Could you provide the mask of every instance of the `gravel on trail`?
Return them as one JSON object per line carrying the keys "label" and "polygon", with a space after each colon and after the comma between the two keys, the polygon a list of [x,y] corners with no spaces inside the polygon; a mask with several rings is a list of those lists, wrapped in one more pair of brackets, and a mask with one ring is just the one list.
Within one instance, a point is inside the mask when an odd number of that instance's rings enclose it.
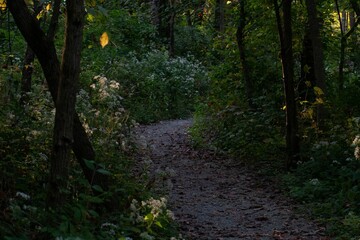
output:
{"label": "gravel on trail", "polygon": [[169,207],[174,213],[182,234],[186,239],[203,240],[234,240],[238,239],[261,240],[275,239],[298,240],[326,240],[331,239],[324,235],[324,230],[314,222],[295,212],[295,204],[284,197],[271,182],[263,178],[240,162],[236,162],[223,156],[219,157],[210,151],[193,149],[188,134],[188,128],[192,125],[192,120],[172,120],[150,125],[139,126],[136,130],[136,140],[139,147],[139,161],[151,163],[148,169],[151,175],[155,175],[160,172],[162,177],[160,182],[154,182],[154,188],[167,193],[169,200]]}

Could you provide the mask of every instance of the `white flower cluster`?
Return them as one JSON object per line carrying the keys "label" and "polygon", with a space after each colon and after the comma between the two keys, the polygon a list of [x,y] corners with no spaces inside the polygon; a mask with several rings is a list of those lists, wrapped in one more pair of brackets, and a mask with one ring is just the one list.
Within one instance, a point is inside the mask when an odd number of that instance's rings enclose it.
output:
{"label": "white flower cluster", "polygon": [[145,221],[145,217],[148,213],[146,210],[147,208],[153,216],[154,221],[162,215],[166,215],[165,216],[170,219],[173,220],[175,219],[173,212],[167,209],[167,200],[165,197],[161,197],[163,198],[157,199],[151,198],[145,201],[141,201],[141,205],[136,199],[133,199],[131,204],[130,207],[131,212],[130,216],[133,220],[134,222],[139,223],[143,222]]}
{"label": "white flower cluster", "polygon": [[355,146],[354,155],[356,159],[360,160],[360,135],[357,135],[353,141],[352,145]]}
{"label": "white flower cluster", "polygon": [[151,198],[146,201],[142,201],[141,203],[143,207],[149,207],[151,210],[151,214],[153,215],[154,219],[159,217],[159,215],[163,213],[163,209],[167,208],[166,207],[167,200],[165,199],[167,198],[162,197],[163,198],[157,199]]}
{"label": "white flower cluster", "polygon": [[95,81],[94,83],[90,85],[91,90],[92,89],[96,91],[94,92],[97,93],[98,99],[103,102],[105,102],[112,108],[118,108],[121,106],[120,101],[124,99],[119,95],[119,94],[118,90],[121,88],[120,83],[114,80],[110,80],[104,76],[98,75],[93,78]]}
{"label": "white flower cluster", "polygon": [[320,181],[316,178],[312,179],[310,179],[309,183],[314,186],[318,186],[320,183]]}
{"label": "white flower cluster", "polygon": [[106,222],[107,223],[103,223],[101,226],[101,229],[104,230],[106,230],[107,231],[109,235],[115,236],[116,232],[116,231],[119,227],[116,225],[115,224]]}

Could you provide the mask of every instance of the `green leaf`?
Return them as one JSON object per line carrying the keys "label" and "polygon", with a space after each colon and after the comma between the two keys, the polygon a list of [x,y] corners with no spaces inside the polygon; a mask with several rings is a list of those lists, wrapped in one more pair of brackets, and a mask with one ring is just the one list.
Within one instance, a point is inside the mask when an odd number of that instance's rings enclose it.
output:
{"label": "green leaf", "polygon": [[314,91],[316,95],[316,96],[320,96],[324,95],[324,93],[322,89],[316,86],[314,87]]}
{"label": "green leaf", "polygon": [[153,221],[154,219],[154,217],[152,213],[148,213],[150,214],[147,214],[144,218],[145,221],[149,223]]}
{"label": "green leaf", "polygon": [[161,228],[163,228],[163,227],[160,221],[156,221],[155,224]]}
{"label": "green leaf", "polygon": [[88,212],[91,216],[96,218],[100,216],[99,215],[96,211],[92,210],[88,210]]}
{"label": "green leaf", "polygon": [[97,172],[104,175],[111,175],[111,172],[107,171],[109,170],[102,169],[98,169]]}
{"label": "green leaf", "polygon": [[92,170],[96,169],[95,168],[95,161],[91,160],[88,160],[84,159],[84,162],[87,167]]}
{"label": "green leaf", "polygon": [[93,189],[98,192],[104,192],[104,191],[101,186],[97,185],[93,185],[92,188]]}

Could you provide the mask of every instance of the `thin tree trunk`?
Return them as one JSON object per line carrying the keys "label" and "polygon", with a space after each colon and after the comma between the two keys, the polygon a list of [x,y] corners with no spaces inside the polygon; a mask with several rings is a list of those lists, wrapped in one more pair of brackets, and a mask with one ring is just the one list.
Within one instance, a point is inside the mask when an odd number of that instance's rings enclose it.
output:
{"label": "thin tree trunk", "polygon": [[186,10],[186,12],[185,13],[187,26],[191,27],[192,26],[192,22],[190,10]]}
{"label": "thin tree trunk", "polygon": [[[33,50],[39,60],[49,87],[49,90],[52,96],[54,102],[56,102],[60,72],[60,63],[57,57],[56,50],[53,41],[49,40],[39,26],[37,21],[28,10],[24,0],[12,0],[7,3],[9,8],[20,31],[29,45]],[[109,189],[108,188],[109,181],[107,176],[97,173],[92,169],[88,168],[85,163],[85,160],[95,160],[95,153],[85,131],[77,114],[74,114],[74,127],[73,131],[74,137],[73,149],[74,153],[77,158],[86,178],[91,185],[100,185],[105,190]]]}
{"label": "thin tree trunk", "polygon": [[152,18],[151,16],[152,22],[152,24],[158,28],[159,31],[160,19],[160,0],[152,0],[151,3],[151,10]]}
{"label": "thin tree trunk", "polygon": [[175,55],[175,38],[174,33],[175,29],[175,17],[176,13],[175,9],[175,1],[173,0],[169,0],[170,13],[169,20],[169,55],[170,57],[174,57]]}
{"label": "thin tree trunk", "polygon": [[23,105],[27,103],[28,101],[28,95],[31,90],[32,80],[33,67],[33,63],[35,58],[35,54],[29,46],[27,45],[26,51],[25,53],[22,71],[21,88],[21,94],[20,103]]}
{"label": "thin tree trunk", "polygon": [[246,96],[249,108],[252,109],[254,108],[253,99],[253,83],[250,76],[250,72],[248,63],[246,58],[245,41],[245,33],[244,35],[246,23],[245,8],[245,0],[239,0],[239,10],[240,8],[239,15],[239,22],[236,34],[237,42],[240,56],[240,60],[242,69],[242,75],[244,80],[245,86]]}
{"label": "thin tree trunk", "polygon": [[47,206],[56,208],[62,206],[65,201],[62,191],[67,188],[69,173],[70,155],[74,139],[73,132],[77,86],[79,81],[81,53],[84,22],[85,8],[83,0],[68,0],[66,3],[67,16],[66,25],[65,42],[61,67],[61,75],[58,90],[56,105],[55,124],[54,129],[53,146],[50,171],[49,185],[47,199]]}
{"label": "thin tree trunk", "polygon": [[301,100],[302,101],[307,101],[311,102],[315,101],[315,99],[313,91],[310,91],[311,87],[312,87],[316,86],[314,70],[314,57],[312,43],[310,36],[309,30],[310,29],[306,28],[304,37],[303,42],[301,57],[301,77],[298,89],[298,93]]}
{"label": "thin tree trunk", "polygon": [[[325,95],[326,89],[325,78],[326,80],[324,61],[323,46],[321,37],[320,32],[320,25],[315,0],[306,0],[306,4],[308,16],[309,29],[310,37],[312,43],[312,47],[313,55],[315,81],[317,86],[322,90]],[[317,105],[317,121],[318,127],[322,128],[324,122],[325,114],[325,109],[323,104]]]}
{"label": "thin tree trunk", "polygon": [[[21,93],[20,104],[23,105],[27,103],[28,101],[28,95],[31,90],[32,81],[33,67],[33,63],[35,58],[35,54],[29,46],[28,43],[27,45],[24,58],[22,71],[21,86]],[[40,12],[42,8],[42,4],[41,6],[38,1],[33,1],[34,5],[34,11],[33,16],[37,16]]]}
{"label": "thin tree trunk", "polygon": [[300,145],[299,147],[298,127],[296,105],[295,99],[294,82],[293,58],[292,43],[292,33],[291,14],[291,10],[292,0],[284,0],[282,10],[283,16],[283,20],[281,20],[279,6],[277,0],[274,0],[274,4],[281,47],[282,70],[283,74],[283,81],[285,94],[286,110],[286,136],[287,156],[287,160],[286,165],[287,169],[294,167],[299,159],[299,153]]}
{"label": "thin tree trunk", "polygon": [[225,8],[225,4],[224,0],[216,0],[215,11],[215,30],[219,31],[220,32],[224,32],[225,28],[225,12],[224,14]]}
{"label": "thin tree trunk", "polygon": [[338,91],[339,91],[338,95],[340,95],[341,94],[344,87],[344,76],[345,56],[345,52],[347,45],[347,40],[352,34],[360,23],[360,18],[359,16],[360,12],[358,3],[354,0],[351,0],[350,3],[351,3],[353,8],[357,15],[357,19],[351,29],[345,34],[344,30],[343,32],[344,27],[343,25],[343,21],[341,17],[341,13],[339,7],[338,0],[335,0],[336,10],[337,10],[340,27],[341,32],[340,49],[339,71],[339,80]]}
{"label": "thin tree trunk", "polygon": [[[25,53],[22,71],[21,88],[21,95],[20,102],[21,104],[25,104],[28,100],[27,98],[28,94],[31,90],[31,85],[33,70],[33,63],[35,59],[35,54],[28,44],[27,45],[26,51]],[[49,27],[47,37],[49,40],[53,41],[58,23],[58,19],[60,14],[60,8],[61,0],[54,0],[53,14]],[[41,11],[42,7],[43,6],[38,3],[38,1],[34,1],[34,16],[37,16],[40,11]]]}

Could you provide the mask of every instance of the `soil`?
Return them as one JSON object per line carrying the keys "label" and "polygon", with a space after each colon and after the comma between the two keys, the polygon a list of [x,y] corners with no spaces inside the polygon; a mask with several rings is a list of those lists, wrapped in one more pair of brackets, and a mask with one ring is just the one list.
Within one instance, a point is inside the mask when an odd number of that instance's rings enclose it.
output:
{"label": "soil", "polygon": [[237,159],[232,159],[217,155],[210,151],[193,149],[188,134],[188,128],[192,125],[192,120],[176,120],[172,121],[165,121],[155,124],[138,127],[136,134],[140,153],[140,166],[147,166],[146,169],[152,177],[149,184],[161,194],[167,194],[169,199],[169,207],[174,213],[182,234],[187,239],[232,240],[241,239],[258,240],[277,239],[289,239],[324,240],[329,238],[324,235],[324,230],[314,222],[296,212],[296,204],[284,197],[273,182],[258,175],[254,169],[249,169]]}

